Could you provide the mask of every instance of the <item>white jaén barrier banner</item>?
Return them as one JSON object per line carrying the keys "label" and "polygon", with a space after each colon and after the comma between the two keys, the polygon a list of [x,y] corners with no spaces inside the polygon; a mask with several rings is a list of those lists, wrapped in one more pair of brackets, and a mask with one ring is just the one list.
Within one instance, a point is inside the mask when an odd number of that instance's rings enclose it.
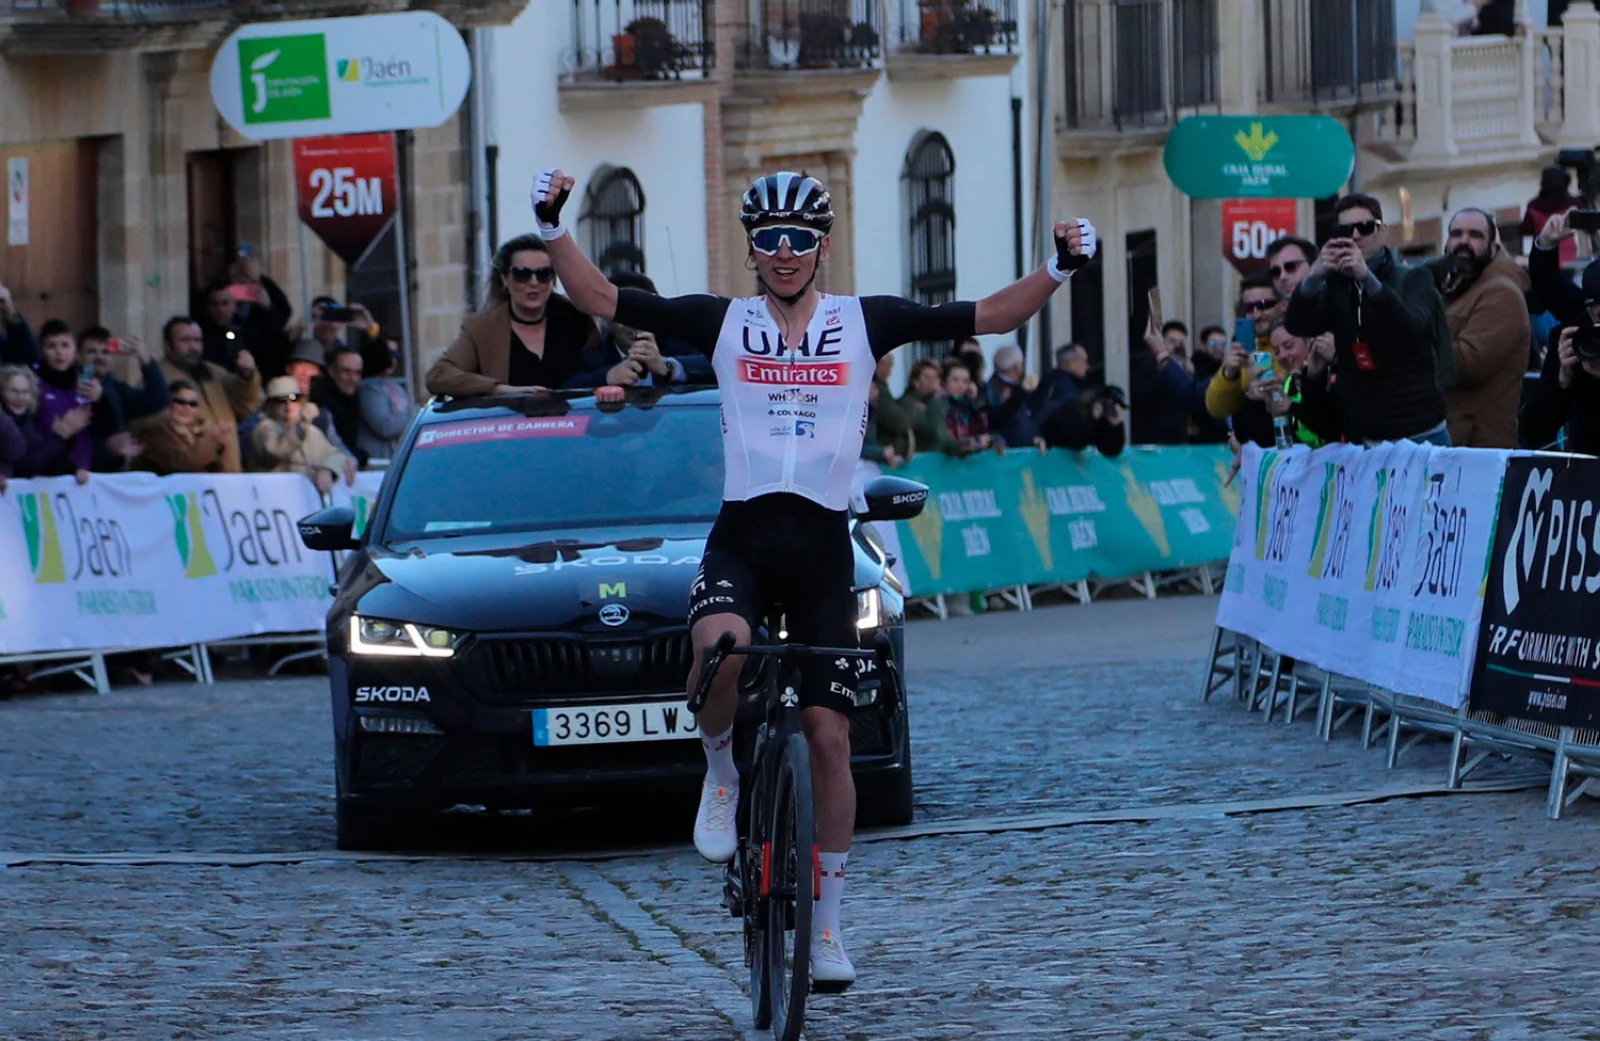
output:
{"label": "white ja\u00e9n barrier banner", "polygon": [[1369,449],[1346,445],[1278,452],[1247,445],[1240,471],[1242,509],[1218,616],[1218,626],[1250,636],[1282,654],[1402,694],[1420,697],[1454,708],[1464,701],[1470,676],[1488,557],[1492,546],[1500,486],[1509,452],[1442,448],[1399,441]]}
{"label": "white ja\u00e9n barrier banner", "polygon": [[95,474],[85,486],[68,477],[10,481],[0,500],[0,655],[54,651],[168,647],[269,633],[320,631],[330,602],[331,563],[328,554],[308,551],[299,540],[296,522],[321,507],[320,495],[304,476],[285,474],[155,476],[153,474]]}

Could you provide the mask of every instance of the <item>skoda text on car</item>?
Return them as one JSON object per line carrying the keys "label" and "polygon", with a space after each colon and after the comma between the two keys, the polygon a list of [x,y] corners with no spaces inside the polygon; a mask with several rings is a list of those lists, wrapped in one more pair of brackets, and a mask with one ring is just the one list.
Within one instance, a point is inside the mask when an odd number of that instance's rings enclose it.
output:
{"label": "skoda text on car", "polygon": [[[353,512],[337,506],[304,519],[301,536],[312,549],[347,550],[327,624],[336,761],[338,838],[341,849],[386,845],[397,815],[461,805],[501,808],[575,807],[679,791],[691,798],[704,773],[704,759],[684,690],[693,652],[685,619],[706,536],[721,504],[723,462],[716,389],[633,390],[624,404],[599,406],[588,392],[434,402],[418,417],[384,482],[365,532],[352,539]],[[912,815],[909,728],[903,692],[881,690],[888,679],[869,667],[859,685],[851,732],[862,823],[908,823]],[[904,595],[870,518],[914,516],[927,489],[900,478],[881,478],[867,490],[871,509],[852,521],[859,634],[864,648],[884,629],[902,665]],[[760,709],[742,710],[736,741],[748,749]],[[749,662],[741,686],[752,692],[759,678]]]}

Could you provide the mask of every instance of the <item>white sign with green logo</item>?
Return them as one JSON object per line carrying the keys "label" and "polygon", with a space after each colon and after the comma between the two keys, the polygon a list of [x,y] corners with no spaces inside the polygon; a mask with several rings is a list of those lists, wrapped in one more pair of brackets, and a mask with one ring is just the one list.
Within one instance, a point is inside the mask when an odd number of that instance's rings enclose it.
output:
{"label": "white sign with green logo", "polygon": [[329,555],[307,550],[299,540],[297,521],[321,508],[321,497],[308,479],[294,474],[182,474],[163,477],[140,473],[97,474],[86,486],[67,476],[10,481],[0,506],[0,655],[121,648],[159,648],[281,632],[320,632],[331,603]]}
{"label": "white sign with green logo", "polygon": [[436,13],[412,12],[291,22],[263,22],[242,27],[226,39],[212,64],[211,81],[212,97],[221,115],[242,136],[256,140],[389,131],[437,126],[447,121],[461,105],[471,79],[471,60],[460,31]]}

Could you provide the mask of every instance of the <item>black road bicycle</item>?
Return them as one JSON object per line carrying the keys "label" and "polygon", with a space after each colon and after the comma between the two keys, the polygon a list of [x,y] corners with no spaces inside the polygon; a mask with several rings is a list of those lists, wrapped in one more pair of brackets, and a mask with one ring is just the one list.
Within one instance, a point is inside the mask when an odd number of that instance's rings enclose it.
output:
{"label": "black road bicycle", "polygon": [[[749,970],[754,1027],[771,1030],[776,1041],[796,1041],[800,1037],[808,994],[842,991],[838,986],[815,985],[809,976],[813,903],[821,894],[809,747],[800,724],[801,661],[810,656],[872,660],[882,670],[881,696],[898,697],[899,683],[889,637],[880,631],[871,650],[819,647],[790,643],[738,646],[732,633],[725,633],[708,653],[700,682],[689,702],[689,711],[696,714],[703,708],[718,667],[731,655],[769,656],[763,694],[766,716],[756,736],[751,764],[741,784],[735,857],[724,869],[724,904],[732,916],[743,918],[746,964]],[[783,631],[770,623],[767,632]]]}

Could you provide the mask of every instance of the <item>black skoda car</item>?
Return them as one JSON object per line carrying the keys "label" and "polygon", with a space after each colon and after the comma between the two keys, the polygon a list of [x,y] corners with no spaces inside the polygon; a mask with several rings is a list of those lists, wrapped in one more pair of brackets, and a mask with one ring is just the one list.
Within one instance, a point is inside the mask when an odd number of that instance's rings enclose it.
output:
{"label": "black skoda car", "polygon": [[[622,404],[596,404],[591,392],[433,402],[418,416],[383,483],[366,531],[353,539],[350,509],[329,508],[301,522],[302,540],[313,550],[346,551],[327,625],[336,752],[338,845],[342,850],[390,845],[400,816],[461,805],[501,808],[582,807],[697,791],[705,761],[683,692],[693,653],[686,624],[688,594],[721,499],[723,473],[718,391],[638,389]],[[862,682],[851,730],[862,823],[909,823],[913,811],[907,700],[873,669]],[[859,635],[865,648],[886,630],[899,661],[903,655],[903,592],[870,522],[919,512],[925,487],[885,476],[866,489],[867,511],[853,519]],[[748,747],[761,712],[755,696],[760,677],[747,670],[737,739]]]}

